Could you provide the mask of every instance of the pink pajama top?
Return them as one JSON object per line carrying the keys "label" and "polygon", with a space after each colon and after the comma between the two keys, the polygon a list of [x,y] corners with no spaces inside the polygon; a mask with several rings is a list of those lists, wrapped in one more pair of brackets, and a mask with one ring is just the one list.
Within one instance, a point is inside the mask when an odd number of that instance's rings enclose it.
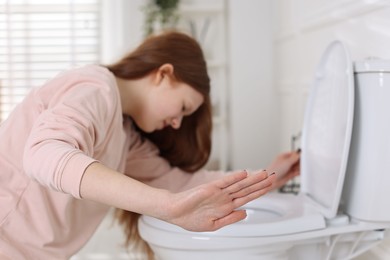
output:
{"label": "pink pajama top", "polygon": [[62,73],[39,88],[33,89],[23,102],[18,105],[6,121],[0,124],[0,258],[19,259],[68,259],[74,254],[87,242],[109,210],[108,206],[80,198],[80,183],[85,170],[93,161],[98,161],[109,167],[150,185],[175,191],[191,187],[219,177],[222,173],[211,174],[205,171],[190,174],[173,167],[158,155],[158,151],[152,143],[140,137],[129,118],[123,117],[118,89],[114,75],[103,67],[91,65]]}

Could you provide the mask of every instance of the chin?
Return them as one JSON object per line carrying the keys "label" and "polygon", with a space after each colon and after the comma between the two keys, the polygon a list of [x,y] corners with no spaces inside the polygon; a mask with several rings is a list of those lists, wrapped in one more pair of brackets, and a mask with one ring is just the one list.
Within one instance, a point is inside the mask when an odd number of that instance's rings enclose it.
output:
{"label": "chin", "polygon": [[156,129],[152,127],[142,124],[139,124],[134,121],[134,122],[139,129],[146,133],[151,133],[155,131],[156,131]]}
{"label": "chin", "polygon": [[146,133],[151,133],[157,131],[157,129],[144,128],[140,128]]}

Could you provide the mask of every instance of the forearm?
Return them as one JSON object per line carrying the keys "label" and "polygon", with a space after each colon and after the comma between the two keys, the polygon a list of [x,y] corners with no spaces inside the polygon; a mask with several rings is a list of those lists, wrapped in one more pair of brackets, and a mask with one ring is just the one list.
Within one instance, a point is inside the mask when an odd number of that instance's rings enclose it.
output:
{"label": "forearm", "polygon": [[91,200],[138,213],[152,216],[180,226],[191,231],[212,231],[224,226],[238,221],[244,219],[246,215],[244,210],[237,209],[250,201],[266,193],[270,188],[275,177],[269,176],[263,172],[258,174],[248,175],[248,173],[243,171],[232,174],[212,182],[178,193],[171,193],[165,190],[150,187],[136,180],[108,168],[101,164],[96,162],[89,165],[84,173],[81,183],[80,192],[82,198]]}
{"label": "forearm", "polygon": [[[140,181],[150,186],[158,188],[166,189],[174,193],[184,191],[193,188],[202,184],[209,183],[216,180],[221,178],[227,174],[221,171],[211,171],[201,170],[194,173],[190,173],[183,171],[176,167],[174,167],[159,175],[149,179],[143,178],[139,178]],[[140,171],[141,173],[146,172],[144,171]]]}
{"label": "forearm", "polygon": [[92,163],[86,170],[83,176],[80,186],[80,193],[82,198],[130,211],[148,215],[162,219],[166,219],[169,218],[170,211],[169,202],[171,195],[168,191],[151,187],[127,176],[119,173],[99,163]]}

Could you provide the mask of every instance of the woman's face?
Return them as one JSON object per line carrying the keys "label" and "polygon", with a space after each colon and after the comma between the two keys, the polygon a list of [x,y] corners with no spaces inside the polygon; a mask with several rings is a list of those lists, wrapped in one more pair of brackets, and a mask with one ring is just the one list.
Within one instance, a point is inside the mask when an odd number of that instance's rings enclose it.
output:
{"label": "woman's face", "polygon": [[186,83],[176,81],[167,75],[162,75],[161,79],[156,85],[152,87],[148,94],[147,98],[139,117],[135,119],[137,125],[145,132],[151,132],[162,129],[169,126],[175,129],[180,128],[183,117],[188,116],[195,112],[200,107],[204,101],[203,95]]}

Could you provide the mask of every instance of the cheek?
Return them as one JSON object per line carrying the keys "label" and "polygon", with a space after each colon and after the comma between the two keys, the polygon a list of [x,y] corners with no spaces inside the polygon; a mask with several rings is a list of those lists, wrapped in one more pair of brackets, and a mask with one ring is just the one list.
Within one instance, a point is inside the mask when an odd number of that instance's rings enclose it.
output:
{"label": "cheek", "polygon": [[146,103],[139,112],[138,115],[138,126],[142,128],[145,131],[151,131],[155,130],[155,128],[160,126],[163,120],[167,119],[167,114],[168,114],[166,102],[162,102],[158,100],[150,100],[150,102]]}
{"label": "cheek", "polygon": [[149,129],[149,130],[157,127],[161,127],[163,121],[176,116],[181,110],[181,105],[177,102],[177,99],[173,99],[163,93],[154,94],[148,97],[150,98],[143,105],[141,109],[138,114],[139,116],[138,122],[139,122],[138,126],[144,130]]}
{"label": "cheek", "polygon": [[155,120],[161,118],[163,113],[164,113],[165,107],[164,109],[164,104],[162,104],[158,101],[151,103],[146,107],[144,113],[146,118],[147,117],[151,120]]}
{"label": "cheek", "polygon": [[149,132],[153,130],[152,128],[153,126],[152,122],[155,121],[152,119],[156,116],[153,115],[153,111],[151,111],[150,106],[146,104],[143,104],[143,106],[138,108],[136,112],[133,116],[134,123],[145,132]]}
{"label": "cheek", "polygon": [[156,100],[152,103],[150,105],[148,108],[148,112],[151,118],[155,120],[164,120],[166,119],[174,116],[177,110],[175,107],[174,102],[173,102],[168,99],[161,98]]}

